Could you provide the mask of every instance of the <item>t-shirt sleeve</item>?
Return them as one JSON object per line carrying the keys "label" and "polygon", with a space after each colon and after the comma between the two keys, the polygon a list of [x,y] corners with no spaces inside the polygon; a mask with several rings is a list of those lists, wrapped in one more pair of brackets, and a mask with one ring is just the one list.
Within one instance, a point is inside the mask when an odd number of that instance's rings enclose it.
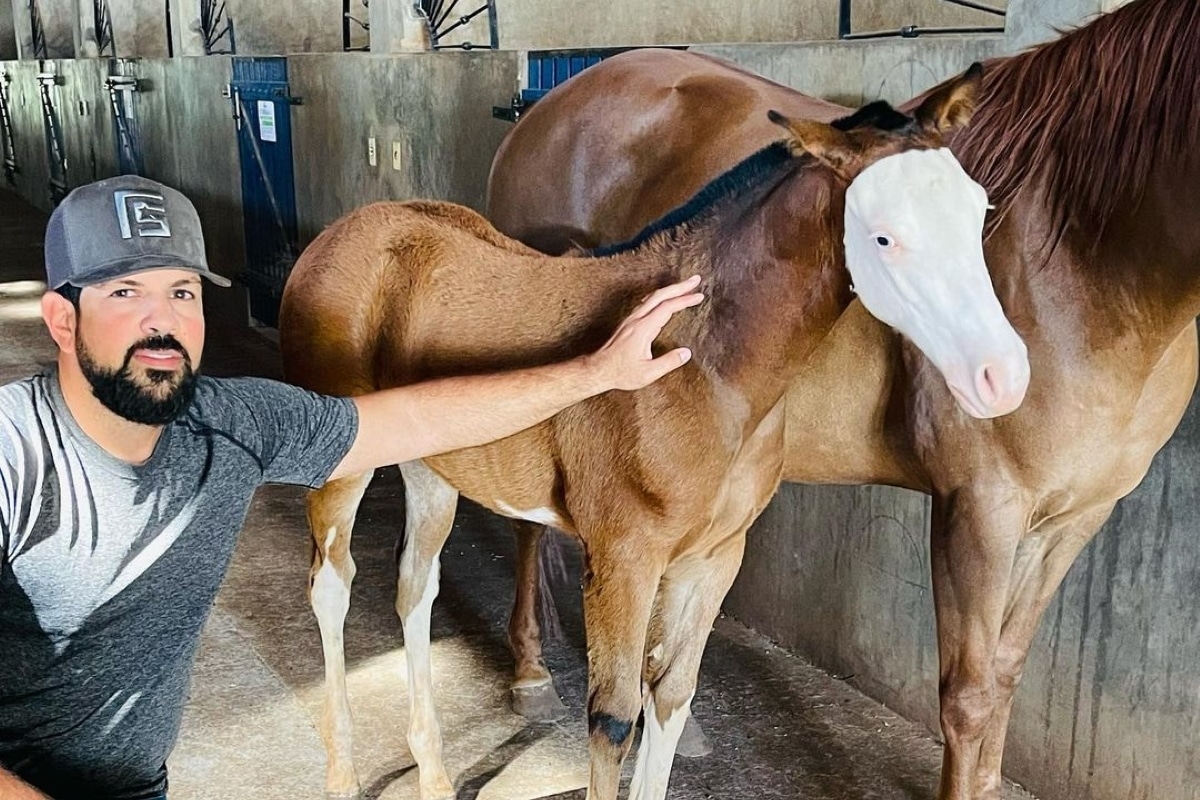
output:
{"label": "t-shirt sleeve", "polygon": [[263,483],[292,484],[316,488],[321,486],[349,451],[359,430],[357,408],[351,399],[322,395],[281,382],[254,378],[223,380],[232,395],[243,404],[250,415],[257,434],[256,448],[263,471]]}

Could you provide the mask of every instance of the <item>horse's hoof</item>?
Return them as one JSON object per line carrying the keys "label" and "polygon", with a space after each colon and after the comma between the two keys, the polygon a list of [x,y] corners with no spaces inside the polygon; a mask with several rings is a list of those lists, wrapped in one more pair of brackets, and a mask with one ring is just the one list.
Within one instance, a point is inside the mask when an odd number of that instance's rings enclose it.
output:
{"label": "horse's hoof", "polygon": [[511,699],[513,711],[531,722],[544,723],[553,722],[566,716],[567,710],[550,681],[539,685],[511,688]]}
{"label": "horse's hoof", "polygon": [[689,716],[686,722],[676,748],[677,755],[686,758],[699,758],[709,755],[712,751],[713,747],[694,717]]}

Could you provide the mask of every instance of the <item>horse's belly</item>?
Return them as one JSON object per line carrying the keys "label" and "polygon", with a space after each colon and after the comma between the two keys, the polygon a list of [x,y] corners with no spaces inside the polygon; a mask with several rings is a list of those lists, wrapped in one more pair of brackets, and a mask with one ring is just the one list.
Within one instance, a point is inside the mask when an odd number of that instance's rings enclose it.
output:
{"label": "horse's belly", "polygon": [[554,489],[559,485],[557,470],[550,455],[545,426],[539,426],[524,432],[484,446],[464,449],[426,459],[430,467],[459,491],[462,495],[502,516],[544,524],[570,532],[574,531],[574,525]]}

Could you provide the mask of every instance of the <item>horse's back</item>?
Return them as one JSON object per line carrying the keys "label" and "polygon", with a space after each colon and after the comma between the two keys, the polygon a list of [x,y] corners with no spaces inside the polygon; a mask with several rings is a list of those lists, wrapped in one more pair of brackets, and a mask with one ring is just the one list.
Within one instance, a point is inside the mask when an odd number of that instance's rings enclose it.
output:
{"label": "horse's back", "polygon": [[502,232],[546,252],[562,252],[574,245],[587,247],[628,239],[642,228],[645,220],[658,218],[687,200],[710,179],[734,166],[748,153],[782,137],[782,130],[768,120],[766,111],[773,108],[791,116],[830,120],[847,112],[842,107],[800,94],[720,59],[676,50],[649,49],[625,52],[588,69],[543,97],[509,133],[494,159],[488,187],[488,216]]}
{"label": "horse's back", "polygon": [[547,257],[496,231],[483,216],[464,206],[433,201],[378,202],[355,210],[332,224],[305,249],[289,277],[280,311],[280,335],[285,374],[289,380],[323,392],[351,394],[432,377],[515,368],[559,360],[600,346],[629,299],[652,288],[652,269],[598,270],[585,260]]}

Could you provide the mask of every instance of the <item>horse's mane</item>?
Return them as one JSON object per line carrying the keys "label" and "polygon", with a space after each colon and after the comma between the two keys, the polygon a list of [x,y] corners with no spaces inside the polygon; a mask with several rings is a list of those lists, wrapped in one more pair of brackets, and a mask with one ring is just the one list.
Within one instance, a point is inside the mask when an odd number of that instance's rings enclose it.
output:
{"label": "horse's mane", "polygon": [[[724,198],[739,194],[796,157],[786,141],[778,141],[763,148],[712,180],[685,203],[652,223],[627,241],[599,247],[585,252],[586,256],[605,257],[634,250],[658,234],[693,220]],[[912,118],[896,110],[885,101],[876,101],[861,108],[852,114],[834,121],[832,125],[842,130],[871,126],[886,131],[902,131],[915,124]]]}
{"label": "horse's mane", "polygon": [[1061,237],[1070,221],[1088,230],[1097,244],[1118,203],[1142,197],[1153,167],[1200,147],[1200,3],[1195,0],[1142,0],[1120,8],[1067,35],[1027,52],[987,65],[982,98],[970,125],[956,137],[953,148],[966,170],[985,187],[998,211],[992,222],[1002,219],[1024,185],[1044,180],[1051,216],[1053,238]]}
{"label": "horse's mane", "polygon": [[634,250],[659,233],[669,230],[694,219],[723,198],[737,194],[755,184],[765,176],[794,159],[794,155],[784,142],[775,142],[760,150],[711,181],[688,201],[649,225],[629,240],[615,244],[602,246],[585,252],[587,256],[602,257]]}

